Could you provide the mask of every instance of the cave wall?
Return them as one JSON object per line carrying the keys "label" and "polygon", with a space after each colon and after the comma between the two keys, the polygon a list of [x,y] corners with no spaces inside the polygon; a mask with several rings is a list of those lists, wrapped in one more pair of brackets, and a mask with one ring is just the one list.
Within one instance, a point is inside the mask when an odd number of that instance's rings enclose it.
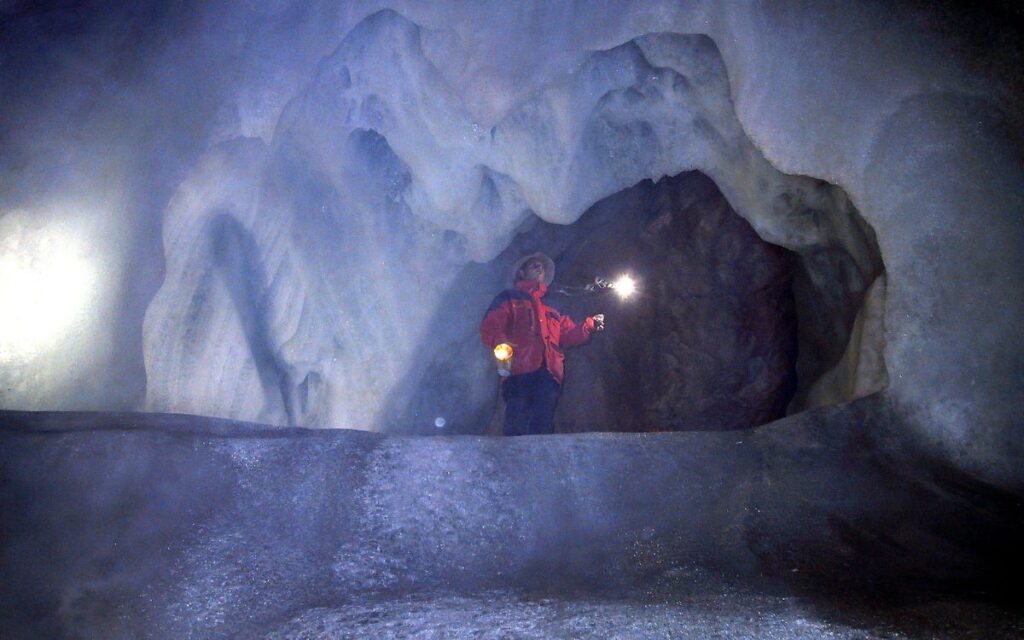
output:
{"label": "cave wall", "polygon": [[[804,257],[807,331],[807,380],[812,381],[840,358],[863,293],[881,270],[873,236],[840,189],[806,177],[785,175],[772,168],[746,138],[730,107],[727,77],[716,48],[706,36],[648,35],[590,56],[578,70],[549,84],[486,131],[473,121],[427,55],[430,33],[395,12],[385,10],[362,21],[321,64],[312,83],[284,111],[262,161],[223,171],[237,159],[222,142],[187,180],[178,195],[193,194],[207,183],[230,189],[232,173],[243,173],[253,200],[221,208],[216,197],[175,198],[165,218],[169,275],[147,311],[144,338],[148,378],[146,407],[150,410],[198,413],[292,425],[379,428],[399,379],[454,334],[446,324],[424,332],[446,289],[468,287],[453,280],[460,261],[493,259],[532,216],[568,223],[595,200],[644,178],[698,166],[745,209],[754,227],[769,240],[794,249]],[[213,257],[233,250],[209,241],[224,214],[249,238],[252,248],[239,268],[249,281],[243,294],[206,293],[207,284],[232,277]],[[226,336],[219,330],[239,315],[254,327]],[[880,350],[879,335],[861,343],[865,351]],[[208,307],[237,308],[222,318]],[[212,252],[198,253],[192,247],[210,245]],[[185,375],[203,369],[212,376]],[[234,389],[218,399],[218,389]]]}
{"label": "cave wall", "polygon": [[[83,320],[46,353],[5,359],[3,370],[3,407],[139,407],[244,417],[283,423],[366,427],[415,361],[410,349],[463,264],[497,256],[532,213],[549,222],[570,223],[595,201],[641,180],[700,168],[764,239],[800,252],[820,300],[861,300],[873,286],[872,311],[857,317],[861,304],[822,314],[847,331],[860,326],[858,354],[839,343],[827,360],[834,367],[875,368],[884,344],[889,396],[930,450],[993,482],[1020,485],[1021,343],[1022,163],[1017,39],[1011,25],[948,5],[799,2],[742,6],[697,2],[617,2],[598,10],[570,3],[460,4],[376,3],[281,4],[115,9],[105,13],[75,6],[42,10],[27,2],[4,6],[5,67],[2,208],[6,222],[18,215],[48,230],[64,217],[85,224],[86,256],[114,286],[93,292]],[[189,330],[174,321],[189,308],[211,320]],[[88,345],[70,369],[54,365],[76,345]],[[194,266],[211,271],[205,308]],[[885,268],[884,294],[877,290],[882,264],[870,249],[876,239]],[[226,255],[217,272],[211,265],[210,246]],[[397,237],[407,252],[380,251]],[[379,368],[365,371],[367,354],[379,359]],[[146,401],[139,383],[145,353]]]}
{"label": "cave wall", "polygon": [[567,376],[556,420],[556,431],[623,430],[641,431],[738,429],[757,426],[782,417],[797,388],[798,323],[812,324],[813,307],[797,310],[792,289],[798,256],[763,240],[731,208],[709,178],[695,172],[636,187],[600,202],[572,226],[585,225],[589,229],[569,244],[558,263],[560,280],[585,283],[590,273],[604,273],[609,278],[628,272],[640,279],[638,293],[624,300],[610,292],[590,298],[552,295],[547,297],[577,318],[599,311],[605,314],[607,328],[586,347],[568,352]]}
{"label": "cave wall", "polygon": [[[494,365],[479,339],[479,323],[493,295],[511,286],[511,267],[525,254],[541,250],[553,258],[557,274],[544,302],[581,323],[589,314],[604,313],[607,328],[584,346],[566,351],[566,377],[555,418],[555,432],[707,430],[749,428],[782,417],[797,388],[798,314],[792,285],[799,260],[795,254],[761,240],[747,222],[733,211],[710,179],[696,171],[654,182],[646,181],[599,201],[570,226],[532,220],[522,228],[513,243],[493,261],[465,266],[431,320],[425,338],[416,349],[417,362],[381,414],[381,431],[412,434],[501,434],[504,406]],[[609,289],[586,290],[598,277],[610,281],[625,272],[639,278],[638,293],[624,300]],[[798,311],[813,316],[814,307]]]}

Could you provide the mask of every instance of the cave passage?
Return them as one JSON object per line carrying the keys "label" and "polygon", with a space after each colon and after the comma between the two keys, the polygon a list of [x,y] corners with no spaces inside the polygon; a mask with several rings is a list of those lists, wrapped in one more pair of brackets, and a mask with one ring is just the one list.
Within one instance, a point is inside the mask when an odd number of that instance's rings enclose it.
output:
{"label": "cave passage", "polygon": [[604,311],[609,326],[585,347],[567,352],[567,377],[556,420],[558,432],[602,430],[627,431],[712,430],[752,427],[782,417],[796,389],[797,319],[792,287],[796,256],[759,238],[747,222],[734,212],[710,179],[695,171],[654,183],[646,181],[598,203],[565,231],[570,238],[558,259],[561,270],[557,277],[565,282],[586,282],[588,275],[636,274],[641,287],[638,295],[625,301],[606,294],[581,299],[550,293],[548,303],[566,309],[573,318]]}
{"label": "cave passage", "polygon": [[[655,181],[646,180],[599,201],[571,225],[549,224],[533,216],[503,253],[486,265],[470,265],[433,322],[436,327],[462,327],[455,339],[406,381],[417,386],[402,415],[392,420],[416,433],[502,433],[503,406],[494,367],[475,330],[486,308],[483,301],[510,285],[509,270],[519,256],[540,250],[556,262],[556,277],[544,302],[577,319],[603,312],[608,328],[582,347],[567,350],[566,376],[555,419],[555,433],[614,431],[627,432],[750,429],[807,408],[849,400],[877,389],[851,391],[857,370],[844,361],[861,357],[851,350],[878,345],[862,338],[866,289],[833,282],[835,274],[855,271],[841,247],[811,251],[809,257],[765,241],[731,206],[712,180],[695,170]],[[637,294],[624,300],[609,290],[583,291],[595,278],[610,279],[630,273],[638,282]],[[486,393],[467,391],[474,385],[488,388]],[[480,295],[467,297],[465,290],[476,287]],[[824,380],[829,392],[818,391]],[[831,299],[821,300],[823,289]]]}

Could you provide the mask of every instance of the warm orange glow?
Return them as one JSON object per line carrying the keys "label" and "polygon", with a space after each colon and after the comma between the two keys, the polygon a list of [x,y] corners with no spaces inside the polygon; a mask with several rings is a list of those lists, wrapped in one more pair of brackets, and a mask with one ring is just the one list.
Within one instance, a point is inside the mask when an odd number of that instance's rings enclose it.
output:
{"label": "warm orange glow", "polygon": [[512,346],[506,343],[498,344],[494,349],[494,356],[500,361],[506,361],[512,358],[513,352]]}

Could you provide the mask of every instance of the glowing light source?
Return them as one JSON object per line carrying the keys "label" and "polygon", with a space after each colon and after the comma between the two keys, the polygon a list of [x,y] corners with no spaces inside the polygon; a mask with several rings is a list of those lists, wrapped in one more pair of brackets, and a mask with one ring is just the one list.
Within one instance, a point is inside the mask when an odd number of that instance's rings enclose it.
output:
{"label": "glowing light source", "polygon": [[611,288],[623,299],[630,297],[636,290],[636,283],[628,274],[624,274],[611,284]]}
{"label": "glowing light source", "polygon": [[95,277],[91,266],[79,256],[77,243],[71,238],[43,232],[42,237],[36,237],[27,242],[24,233],[6,237],[7,242],[0,242],[0,349],[0,363],[29,358],[49,349],[55,348],[81,318],[93,298]]}
{"label": "glowing light source", "polygon": [[497,360],[497,371],[500,377],[507,377],[511,375],[511,363],[513,354],[513,350],[512,346],[506,343],[501,343],[494,348],[494,355]]}
{"label": "glowing light source", "polygon": [[506,361],[511,359],[513,352],[512,346],[506,343],[501,343],[494,348],[494,356],[500,361]]}

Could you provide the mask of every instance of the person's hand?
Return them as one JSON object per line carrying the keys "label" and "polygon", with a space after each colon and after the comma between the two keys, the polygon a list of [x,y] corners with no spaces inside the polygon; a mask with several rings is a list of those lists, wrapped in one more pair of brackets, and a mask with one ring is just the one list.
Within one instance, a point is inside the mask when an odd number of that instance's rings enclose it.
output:
{"label": "person's hand", "polygon": [[604,322],[605,318],[604,314],[597,314],[592,317],[594,321],[594,330],[599,332],[604,330],[605,326]]}

